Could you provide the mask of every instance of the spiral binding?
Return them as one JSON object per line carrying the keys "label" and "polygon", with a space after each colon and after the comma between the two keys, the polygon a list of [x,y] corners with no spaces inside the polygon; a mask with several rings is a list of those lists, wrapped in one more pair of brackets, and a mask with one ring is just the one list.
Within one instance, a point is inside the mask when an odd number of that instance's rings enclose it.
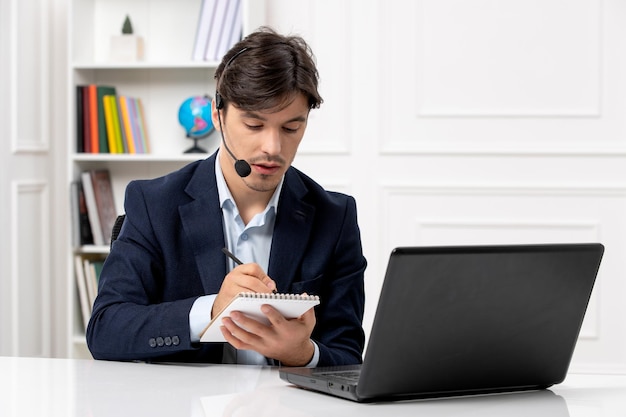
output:
{"label": "spiral binding", "polygon": [[238,295],[243,298],[260,299],[268,299],[275,300],[273,299],[288,300],[297,300],[318,301],[320,296],[314,295],[302,295],[298,294],[278,293],[263,293],[247,292],[243,292]]}

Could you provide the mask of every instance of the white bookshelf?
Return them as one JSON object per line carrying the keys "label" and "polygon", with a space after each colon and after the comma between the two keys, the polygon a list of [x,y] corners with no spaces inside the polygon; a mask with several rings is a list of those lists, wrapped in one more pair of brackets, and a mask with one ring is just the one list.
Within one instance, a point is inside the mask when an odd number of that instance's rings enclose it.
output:
{"label": "white bookshelf", "polygon": [[[185,137],[185,132],[178,122],[178,108],[185,99],[191,96],[207,94],[212,97],[215,90],[213,75],[218,62],[191,60],[202,0],[70,0],[68,12],[68,89],[66,106],[68,117],[67,187],[84,170],[106,168],[110,170],[117,212],[122,214],[124,191],[128,182],[134,179],[153,178],[175,170],[193,161],[205,158],[216,149],[219,143],[219,136],[215,131],[207,138],[198,141],[198,145],[207,150],[209,154],[185,154],[184,151],[193,145],[193,141]],[[150,154],[92,154],[76,152],[76,85],[93,84],[114,85],[118,94],[141,98],[144,108],[150,144]],[[69,272],[67,279],[68,300],[67,315],[69,355],[75,357],[88,357],[77,293],[73,258],[75,254],[108,254],[108,246],[68,247]],[[110,60],[110,37],[121,33],[121,28],[126,14],[130,17],[135,35],[143,37],[144,58],[136,62],[116,62]],[[265,2],[261,0],[243,0],[244,33],[248,33],[265,23]],[[75,227],[68,218],[69,227]]]}

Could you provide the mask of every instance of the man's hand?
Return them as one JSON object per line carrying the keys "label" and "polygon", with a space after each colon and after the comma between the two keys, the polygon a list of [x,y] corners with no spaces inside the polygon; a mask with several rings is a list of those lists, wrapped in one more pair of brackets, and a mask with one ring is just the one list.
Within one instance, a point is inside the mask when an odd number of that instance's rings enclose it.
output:
{"label": "man's hand", "polygon": [[262,269],[257,263],[250,263],[237,266],[225,277],[214,303],[211,314],[211,318],[215,317],[219,312],[223,310],[236,295],[242,292],[267,293],[271,292],[276,289],[276,284]]}
{"label": "man's hand", "polygon": [[315,314],[313,307],[296,319],[287,319],[275,309],[269,305],[262,305],[261,310],[272,323],[268,326],[244,315],[239,312],[232,312],[229,318],[223,318],[221,330],[227,342],[237,349],[252,350],[272,359],[279,360],[284,366],[306,366],[313,357],[315,349],[310,337],[316,322]]}

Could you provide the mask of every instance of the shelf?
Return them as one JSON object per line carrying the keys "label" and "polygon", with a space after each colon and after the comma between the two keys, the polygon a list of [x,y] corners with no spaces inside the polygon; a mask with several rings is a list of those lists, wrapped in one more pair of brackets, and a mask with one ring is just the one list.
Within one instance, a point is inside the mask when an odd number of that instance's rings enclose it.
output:
{"label": "shelf", "polygon": [[160,69],[215,69],[219,64],[219,62],[209,61],[196,61],[174,62],[136,61],[138,62],[76,62],[72,64],[72,68],[76,70],[122,70],[145,69],[157,70]]}
{"label": "shelf", "polygon": [[107,245],[85,245],[75,249],[75,253],[78,254],[108,254],[111,248]]}
{"label": "shelf", "polygon": [[122,163],[129,162],[137,163],[144,162],[191,162],[207,158],[211,153],[177,154],[172,155],[152,154],[111,154],[103,153],[99,154],[83,153],[73,153],[70,159],[75,162],[118,162]]}
{"label": "shelf", "polygon": [[[160,0],[134,0],[122,1],[100,0],[68,0],[68,73],[69,79],[66,102],[68,131],[66,160],[68,184],[80,180],[82,171],[104,169],[109,170],[116,214],[123,214],[126,188],[131,181],[157,178],[179,169],[190,163],[207,158],[219,147],[221,137],[216,130],[197,143],[208,153],[187,154],[183,153],[197,142],[188,138],[177,117],[180,105],[191,96],[210,95],[215,92],[214,70],[220,65],[218,61],[193,61],[191,57],[196,35],[197,23],[203,0],[179,0],[175,2]],[[150,154],[77,153],[76,86],[88,84],[115,86],[118,95],[140,98],[144,107]],[[68,248],[68,262],[71,268],[67,278],[68,305],[67,310],[70,356],[90,358],[85,341],[82,304],[77,286],[75,256],[87,258],[105,258],[110,252],[109,245],[86,245]],[[125,15],[129,15],[137,35],[144,39],[143,60],[128,62],[110,60],[111,37],[117,33]],[[244,29],[244,34],[265,24],[265,2],[261,0],[242,0]],[[77,227],[71,222],[69,227]]]}

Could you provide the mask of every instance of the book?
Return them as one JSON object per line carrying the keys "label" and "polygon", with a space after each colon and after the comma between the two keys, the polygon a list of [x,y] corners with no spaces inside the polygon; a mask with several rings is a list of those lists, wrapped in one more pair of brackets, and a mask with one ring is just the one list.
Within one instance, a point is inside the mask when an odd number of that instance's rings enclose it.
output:
{"label": "book", "polygon": [[118,153],[117,148],[117,141],[113,111],[112,106],[112,100],[115,100],[114,96],[109,95],[105,95],[103,99],[107,137],[109,152],[113,154]]}
{"label": "book", "polygon": [[129,115],[131,129],[136,153],[145,153],[143,145],[143,138],[142,140],[139,122],[140,124],[138,111],[136,103],[137,99],[133,97],[127,97],[127,107]]}
{"label": "book", "polygon": [[72,247],[76,247],[80,246],[79,213],[80,209],[79,206],[79,202],[78,181],[72,181],[70,184],[70,211],[72,231],[71,240]]}
{"label": "book", "polygon": [[[242,23],[242,19],[241,0],[229,0],[225,16],[223,29],[217,49],[216,56],[216,60],[218,60],[237,42],[240,35],[233,35],[233,32],[237,31],[238,22]],[[233,41],[236,37],[237,41]],[[241,31],[240,27],[239,31]]]}
{"label": "book", "polygon": [[217,2],[213,17],[205,55],[205,60],[210,61],[216,61],[222,57],[218,57],[218,48],[222,34],[223,34],[225,25],[225,16],[228,6],[229,0],[216,0]]}
{"label": "book", "polygon": [[120,135],[119,142],[119,146],[120,144],[123,153],[129,153],[128,142],[126,131],[124,125],[122,111],[122,96],[115,96],[116,100],[117,122],[119,126],[119,130],[118,131]]}
{"label": "book", "polygon": [[96,202],[94,188],[89,171],[81,172],[81,182],[84,192],[87,209],[88,218],[93,237],[93,243],[96,245],[104,245],[104,238],[102,234],[102,230],[98,213],[98,208]]}
{"label": "book", "polygon": [[110,153],[108,135],[105,118],[104,96],[116,94],[116,87],[105,85],[96,85],[96,92],[97,99],[96,103],[97,107],[96,111],[97,113],[99,153]]}
{"label": "book", "polygon": [[124,139],[122,133],[122,129],[120,121],[120,117],[119,100],[118,96],[110,96],[110,104],[112,115],[113,126],[115,133],[115,139],[116,143],[115,147],[116,149],[116,153],[125,153]]}
{"label": "book", "polygon": [[90,91],[87,85],[83,85],[82,87],[83,119],[83,141],[82,152],[87,153],[91,153],[91,131],[90,100]]}
{"label": "book", "polygon": [[85,329],[86,329],[90,318],[92,309],[87,288],[87,283],[86,278],[84,272],[83,260],[81,255],[74,255],[75,268],[75,275],[79,298],[79,302],[81,311],[82,318]]}
{"label": "book", "polygon": [[[238,8],[235,14],[234,21],[233,20],[230,36],[229,49],[242,39],[243,35],[243,0],[239,0],[238,4]],[[225,54],[228,51],[224,51]]]}
{"label": "book", "polygon": [[98,284],[101,270],[104,263],[104,256],[99,254],[76,254],[74,257],[74,263],[75,275],[78,292],[79,303],[84,326],[86,328],[93,310],[93,306],[98,290]]}
{"label": "book", "polygon": [[76,98],[75,96],[76,103],[76,152],[80,153],[84,152],[84,138],[85,134],[84,119],[84,106],[83,99],[84,101],[84,96],[83,92],[84,86],[80,85],[76,85]]}
{"label": "book", "polygon": [[226,307],[218,314],[214,317],[202,333],[200,340],[202,342],[226,342],[220,330],[223,317],[230,317],[231,312],[238,311],[265,324],[270,323],[260,309],[262,305],[268,304],[274,307],[285,317],[289,319],[298,317],[314,306],[320,304],[319,296],[309,295],[258,293],[243,292],[234,297]]}
{"label": "book", "polygon": [[84,192],[81,181],[73,181],[71,184],[71,209],[73,230],[72,243],[74,247],[91,244],[93,244],[93,238],[89,221]]}
{"label": "book", "polygon": [[126,149],[129,154],[136,154],[135,141],[133,134],[133,130],[131,126],[131,121],[130,112],[128,107],[129,103],[128,97],[124,96],[120,96],[119,99],[121,113],[120,116],[120,124],[123,131],[126,142]]}
{"label": "book", "polygon": [[143,105],[141,99],[137,98],[135,102],[137,109],[138,121],[139,129],[141,133],[142,144],[144,153],[150,153],[149,138]]}
{"label": "book", "polygon": [[88,94],[88,104],[89,126],[90,138],[89,136],[90,152],[93,153],[99,153],[99,136],[97,105],[98,100],[97,97],[97,86],[94,84],[90,84],[87,86]]}
{"label": "book", "polygon": [[88,171],[93,187],[96,204],[100,223],[102,231],[103,243],[106,245],[110,244],[111,235],[114,224],[117,217],[117,210],[116,210],[110,174],[107,168]]}
{"label": "book", "polygon": [[86,284],[88,298],[90,309],[90,315],[97,295],[97,282],[95,274],[95,270],[93,267],[92,261],[89,258],[85,257],[83,259],[83,272]]}
{"label": "book", "polygon": [[108,245],[110,241],[112,229],[117,215],[109,170],[107,169],[95,169],[97,170],[84,171],[81,175],[87,206],[88,215],[95,245]]}
{"label": "book", "polygon": [[192,54],[192,60],[199,61],[204,60],[204,57],[211,28],[215,7],[217,0],[203,0],[199,17],[194,46]]}

